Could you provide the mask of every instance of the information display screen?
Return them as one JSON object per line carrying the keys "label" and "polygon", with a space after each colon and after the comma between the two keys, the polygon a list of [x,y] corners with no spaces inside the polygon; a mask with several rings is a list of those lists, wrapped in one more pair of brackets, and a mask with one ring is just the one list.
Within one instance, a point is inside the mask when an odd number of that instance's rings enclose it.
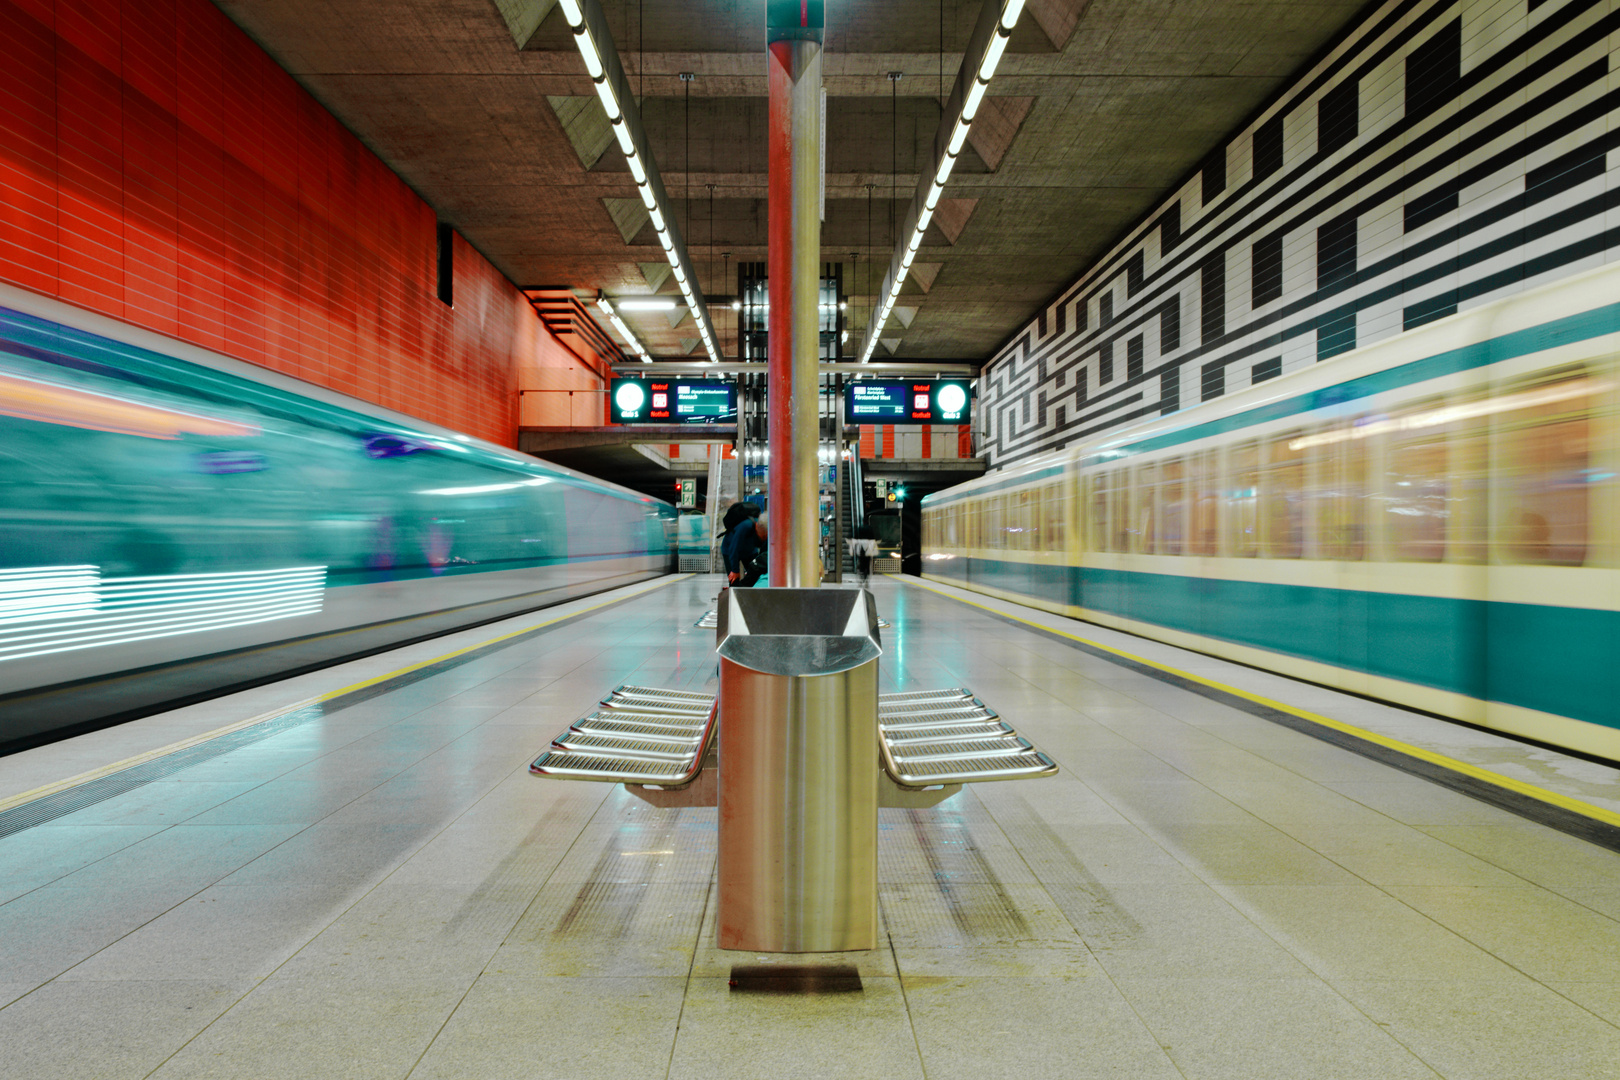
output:
{"label": "information display screen", "polygon": [[844,423],[852,425],[873,424],[965,424],[971,422],[971,385],[965,380],[861,380],[846,383]]}
{"label": "information display screen", "polygon": [[734,423],[736,419],[735,384],[714,380],[668,380],[637,378],[621,378],[612,380],[610,397],[612,422],[619,424],[703,424]]}

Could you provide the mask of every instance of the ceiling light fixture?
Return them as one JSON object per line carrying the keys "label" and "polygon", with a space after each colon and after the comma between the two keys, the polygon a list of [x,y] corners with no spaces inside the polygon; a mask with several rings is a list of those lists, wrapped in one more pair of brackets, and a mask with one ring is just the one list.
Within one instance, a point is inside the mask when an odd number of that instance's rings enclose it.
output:
{"label": "ceiling light fixture", "polygon": [[932,174],[924,172],[908,213],[911,228],[902,230],[905,239],[896,244],[882,301],[869,323],[858,355],[861,363],[870,362],[881,332],[900,295],[905,278],[912,265],[979,110],[1025,4],[1025,0],[986,0],[963,60],[935,141],[938,157]]}
{"label": "ceiling light fixture", "polygon": [[620,297],[617,301],[617,308],[621,311],[647,311],[658,310],[667,311],[675,308],[677,301],[672,297],[658,296],[656,297]]}
{"label": "ceiling light fixture", "polygon": [[[657,169],[648,152],[637,105],[631,93],[599,0],[558,0],[598,97],[613,128],[614,136],[626,159],[639,196],[648,213],[659,243],[669,262],[686,306],[691,309],[700,337],[712,361],[718,361],[719,355],[708,311],[695,284],[696,278]],[[646,361],[651,358],[623,323],[605,297],[597,303],[633,349]],[[676,303],[671,296],[660,309],[672,310]],[[620,304],[626,311],[641,305],[632,302]]]}
{"label": "ceiling light fixture", "polygon": [[606,315],[613,327],[617,330],[628,346],[630,351],[634,352],[644,361],[651,362],[651,356],[629,329],[616,312],[611,302],[605,297],[598,297],[596,303],[600,310]]}

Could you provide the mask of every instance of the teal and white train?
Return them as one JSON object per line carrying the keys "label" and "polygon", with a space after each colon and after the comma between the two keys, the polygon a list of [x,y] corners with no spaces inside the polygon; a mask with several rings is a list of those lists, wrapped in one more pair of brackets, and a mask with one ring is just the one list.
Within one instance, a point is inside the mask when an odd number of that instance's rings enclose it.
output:
{"label": "teal and white train", "polygon": [[1620,270],[1605,268],[1469,311],[1206,404],[997,471],[923,500],[924,576],[1215,655],[1611,760],[1620,760]]}
{"label": "teal and white train", "polygon": [[674,509],[669,504],[289,378],[10,288],[0,286],[0,753],[346,658],[661,574],[672,568]]}

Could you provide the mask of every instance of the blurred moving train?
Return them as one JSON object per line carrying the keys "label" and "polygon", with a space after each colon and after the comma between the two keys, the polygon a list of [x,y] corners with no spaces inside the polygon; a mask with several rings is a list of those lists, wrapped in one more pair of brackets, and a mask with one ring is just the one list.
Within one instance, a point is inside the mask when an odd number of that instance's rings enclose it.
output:
{"label": "blurred moving train", "polygon": [[323,664],[665,573],[673,559],[673,507],[643,495],[239,362],[12,289],[0,288],[0,752],[10,751]]}
{"label": "blurred moving train", "polygon": [[924,576],[1141,635],[1612,760],[1620,760],[1620,298],[1620,268],[1606,268],[1468,311],[1200,406],[1103,435],[929,496],[923,501]]}

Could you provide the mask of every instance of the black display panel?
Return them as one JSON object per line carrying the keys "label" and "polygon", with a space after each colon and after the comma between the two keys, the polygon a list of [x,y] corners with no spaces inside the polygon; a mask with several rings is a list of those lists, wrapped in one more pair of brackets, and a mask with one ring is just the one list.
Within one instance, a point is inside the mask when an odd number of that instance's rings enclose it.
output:
{"label": "black display panel", "polygon": [[621,378],[612,380],[610,397],[611,421],[618,424],[699,424],[736,423],[736,397],[734,384],[715,380],[688,380],[633,378]]}
{"label": "black display panel", "polygon": [[869,380],[861,379],[845,384],[844,423],[852,425],[875,424],[971,424],[972,388],[967,380]]}

